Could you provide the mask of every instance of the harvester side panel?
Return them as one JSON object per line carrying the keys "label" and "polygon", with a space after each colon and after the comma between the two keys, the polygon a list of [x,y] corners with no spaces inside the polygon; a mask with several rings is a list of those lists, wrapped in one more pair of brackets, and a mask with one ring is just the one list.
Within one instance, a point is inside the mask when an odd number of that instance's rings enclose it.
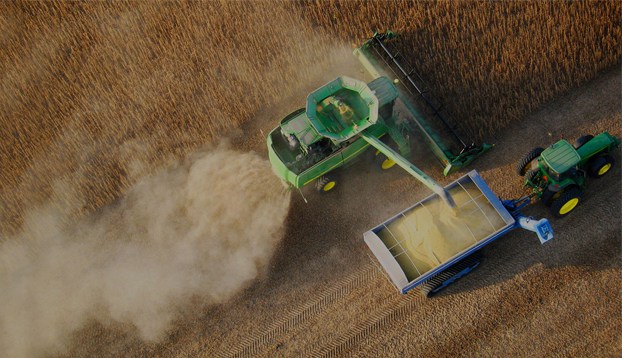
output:
{"label": "harvester side panel", "polygon": [[[337,151],[322,161],[296,176],[294,178],[291,182],[297,188],[303,187],[311,182],[353,160],[360,154],[369,147],[368,142],[361,138],[358,138],[350,144]],[[365,132],[373,133],[374,136],[382,137],[386,132],[386,128],[381,124],[379,123],[368,128]]]}

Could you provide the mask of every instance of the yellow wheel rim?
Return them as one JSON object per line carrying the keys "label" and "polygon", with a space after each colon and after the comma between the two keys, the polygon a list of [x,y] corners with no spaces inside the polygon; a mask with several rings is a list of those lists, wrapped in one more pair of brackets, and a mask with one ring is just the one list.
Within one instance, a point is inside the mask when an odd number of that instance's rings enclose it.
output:
{"label": "yellow wheel rim", "polygon": [[331,181],[324,185],[323,190],[325,192],[327,192],[331,190],[335,187],[336,183],[335,181]]}
{"label": "yellow wheel rim", "polygon": [[386,170],[391,168],[397,163],[391,159],[385,159],[382,164],[381,166],[383,170]]}
{"label": "yellow wheel rim", "polygon": [[607,163],[599,169],[598,174],[599,176],[603,175],[609,171],[611,167],[611,163]]}
{"label": "yellow wheel rim", "polygon": [[568,213],[574,209],[577,205],[579,203],[579,199],[577,198],[573,198],[567,202],[563,205],[559,211],[559,214],[564,215]]}

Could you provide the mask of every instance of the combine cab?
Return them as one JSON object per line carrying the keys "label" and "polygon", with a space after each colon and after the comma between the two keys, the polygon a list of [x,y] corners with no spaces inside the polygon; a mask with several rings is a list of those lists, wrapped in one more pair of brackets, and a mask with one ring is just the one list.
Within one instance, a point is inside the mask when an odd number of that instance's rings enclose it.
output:
{"label": "combine cab", "polygon": [[[398,127],[390,114],[397,92],[392,83],[385,78],[379,78],[368,85],[361,81],[346,77],[340,77],[310,94],[307,98],[306,108],[302,108],[285,117],[281,122],[280,126],[271,131],[267,139],[269,156],[273,169],[278,176],[296,188],[302,187],[318,179],[320,183],[318,189],[329,192],[334,186],[334,182],[325,179],[326,174],[355,158],[369,145],[361,136],[362,131],[366,131],[375,137],[382,137],[390,130]],[[406,148],[405,139],[398,134],[394,137]],[[382,118],[378,113],[388,113],[388,118]]]}

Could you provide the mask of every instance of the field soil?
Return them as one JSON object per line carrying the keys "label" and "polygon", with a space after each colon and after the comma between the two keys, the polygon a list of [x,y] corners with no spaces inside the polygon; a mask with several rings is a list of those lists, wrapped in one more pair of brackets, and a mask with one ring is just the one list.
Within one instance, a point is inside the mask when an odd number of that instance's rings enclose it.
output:
{"label": "field soil", "polygon": [[[145,343],[123,329],[105,328],[96,322],[74,335],[69,356],[216,356],[377,356],[586,356],[619,357],[622,352],[621,261],[621,165],[604,178],[591,181],[580,206],[566,219],[553,219],[541,204],[524,210],[535,217],[549,217],[555,233],[553,240],[542,246],[534,233],[516,230],[483,249],[485,258],[481,267],[434,298],[424,298],[415,290],[406,295],[399,294],[385,277],[363,242],[362,233],[392,215],[430,194],[426,188],[398,168],[383,172],[363,160],[342,171],[338,188],[325,196],[305,189],[307,204],[297,192],[293,192],[285,235],[272,261],[270,271],[229,302],[205,309],[201,315],[179,319],[173,332],[161,343]],[[617,68],[600,75],[587,84],[564,94],[523,120],[507,127],[494,138],[495,148],[472,164],[500,198],[514,198],[522,195],[521,180],[515,173],[515,164],[525,152],[536,146],[545,146],[563,137],[571,141],[586,133],[596,134],[604,130],[621,137],[622,108],[620,100],[621,70]],[[265,154],[263,135],[277,123],[277,118],[256,119],[234,137],[233,144],[242,151],[252,150]],[[443,178],[440,169],[425,148],[418,148],[414,162],[444,184],[454,180],[463,173]],[[617,162],[621,161],[619,151],[613,154]]]}

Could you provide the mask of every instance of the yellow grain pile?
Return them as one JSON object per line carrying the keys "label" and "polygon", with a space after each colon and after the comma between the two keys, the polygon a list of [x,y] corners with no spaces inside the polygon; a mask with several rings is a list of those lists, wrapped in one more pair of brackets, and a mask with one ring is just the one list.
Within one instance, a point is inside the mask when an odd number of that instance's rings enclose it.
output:
{"label": "yellow grain pile", "polygon": [[496,233],[507,225],[491,204],[473,182],[462,182],[463,186],[456,186],[449,190],[457,205],[455,209],[450,208],[438,197],[424,202],[389,224],[382,230],[378,232],[379,237],[389,249],[410,281],[448,261],[453,257]]}

